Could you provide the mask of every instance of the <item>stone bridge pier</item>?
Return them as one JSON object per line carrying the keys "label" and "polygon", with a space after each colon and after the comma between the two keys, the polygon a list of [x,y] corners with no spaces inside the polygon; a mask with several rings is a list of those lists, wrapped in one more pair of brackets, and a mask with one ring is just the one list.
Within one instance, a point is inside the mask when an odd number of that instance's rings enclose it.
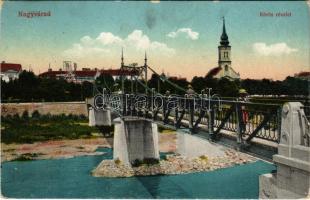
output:
{"label": "stone bridge pier", "polygon": [[88,109],[89,125],[90,126],[111,126],[112,124],[112,114],[110,109],[96,109],[94,103],[94,98],[89,98],[87,99],[86,100],[86,104]]}
{"label": "stone bridge pier", "polygon": [[149,120],[143,119],[136,117],[129,117],[117,118],[114,121],[115,126],[114,133],[114,143],[113,156],[114,160],[118,159],[125,164],[129,165],[136,160],[140,160],[152,158],[155,159],[159,159],[158,134],[158,129],[156,124]]}
{"label": "stone bridge pier", "polygon": [[262,198],[273,199],[278,198],[282,199],[295,198],[310,198],[310,146],[309,144],[310,140],[309,123],[302,108],[302,104],[297,102],[291,102],[284,104],[282,112],[282,121],[280,142],[278,146],[278,154],[273,156],[273,160],[277,168],[277,172],[272,174],[265,174],[259,177],[259,197]]}

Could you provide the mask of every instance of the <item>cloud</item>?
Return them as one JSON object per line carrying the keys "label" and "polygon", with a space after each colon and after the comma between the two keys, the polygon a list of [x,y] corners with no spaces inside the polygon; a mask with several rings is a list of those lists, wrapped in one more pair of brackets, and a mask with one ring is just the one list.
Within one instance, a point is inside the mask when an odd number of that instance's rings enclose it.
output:
{"label": "cloud", "polygon": [[65,57],[74,58],[92,57],[95,58],[99,56],[101,56],[110,52],[108,49],[104,49],[96,47],[86,46],[82,44],[76,43],[75,42],[71,48],[64,51],[63,54]]}
{"label": "cloud", "polygon": [[175,50],[167,46],[167,44],[156,41],[152,41],[148,36],[144,34],[142,30],[135,30],[124,38],[117,36],[110,32],[102,32],[94,39],[89,36],[85,36],[81,38],[79,43],[72,44],[72,47],[64,51],[63,55],[68,58],[94,58],[103,57],[108,54],[114,51],[118,51],[122,47],[134,51],[146,51],[164,55],[165,56],[171,56],[175,54]]}
{"label": "cloud", "polygon": [[258,54],[265,56],[272,56],[287,55],[298,51],[298,49],[293,48],[289,47],[286,43],[282,42],[283,43],[277,43],[268,45],[265,43],[254,43],[253,46],[253,50]]}
{"label": "cloud", "polygon": [[145,50],[149,48],[151,44],[151,42],[148,36],[144,35],[142,31],[140,30],[136,30],[129,34],[127,38],[128,45],[133,46],[137,49],[140,50],[140,49]]}
{"label": "cloud", "polygon": [[86,46],[90,46],[90,45],[94,44],[94,40],[89,36],[85,36],[80,39],[80,40],[82,44]]}
{"label": "cloud", "polygon": [[191,28],[181,28],[177,30],[178,31],[168,33],[167,35],[168,37],[175,38],[179,36],[180,35],[185,35],[186,37],[187,38],[193,40],[197,40],[199,37],[199,33],[194,31],[193,32]]}
{"label": "cloud", "polygon": [[114,35],[110,32],[103,32],[95,39],[99,41],[104,45],[115,44],[120,44],[122,43],[122,39],[119,37]]}

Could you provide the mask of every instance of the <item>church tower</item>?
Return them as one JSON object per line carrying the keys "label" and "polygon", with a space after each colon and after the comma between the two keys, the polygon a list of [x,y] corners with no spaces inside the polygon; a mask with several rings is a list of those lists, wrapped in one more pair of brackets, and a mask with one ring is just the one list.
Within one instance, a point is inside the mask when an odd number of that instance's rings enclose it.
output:
{"label": "church tower", "polygon": [[220,44],[218,47],[218,67],[214,68],[209,71],[207,75],[211,75],[212,77],[217,78],[219,79],[224,77],[229,79],[230,80],[238,79],[240,78],[240,74],[238,73],[232,68],[231,63],[231,46],[229,45],[229,41],[228,36],[226,32],[225,21],[224,16],[223,18],[223,27],[222,34],[220,40]]}
{"label": "church tower", "polygon": [[223,29],[221,37],[220,45],[218,47],[218,52],[219,56],[218,61],[218,66],[221,67],[222,76],[232,76],[230,75],[231,61],[231,47],[229,44],[228,36],[226,32],[225,21],[224,17],[223,19]]}

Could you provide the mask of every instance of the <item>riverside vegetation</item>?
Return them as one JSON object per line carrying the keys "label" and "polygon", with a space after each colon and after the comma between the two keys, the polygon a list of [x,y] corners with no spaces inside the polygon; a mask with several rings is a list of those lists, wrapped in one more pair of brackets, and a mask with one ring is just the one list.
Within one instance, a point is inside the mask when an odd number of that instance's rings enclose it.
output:
{"label": "riverside vegetation", "polygon": [[93,133],[100,133],[100,131],[109,131],[102,129],[100,130],[96,127],[88,127],[88,119],[83,115],[78,116],[76,115],[40,115],[38,111],[34,111],[30,117],[28,112],[26,110],[21,116],[17,115],[11,116],[6,116],[1,118],[1,142],[6,144],[15,143],[31,143],[41,141],[51,140],[68,139],[89,138],[93,137]]}

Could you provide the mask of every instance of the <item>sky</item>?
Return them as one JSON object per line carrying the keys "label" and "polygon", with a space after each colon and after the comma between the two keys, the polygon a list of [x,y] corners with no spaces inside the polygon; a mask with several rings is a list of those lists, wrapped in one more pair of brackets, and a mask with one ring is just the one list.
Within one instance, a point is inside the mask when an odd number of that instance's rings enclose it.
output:
{"label": "sky", "polygon": [[[145,1],[141,2],[99,1],[59,1],[55,2],[43,1],[34,2],[16,1],[7,1],[2,3],[0,11],[0,61],[22,64],[24,69],[31,69],[37,74],[48,70],[49,65],[55,70],[61,68],[65,59],[77,63],[79,70],[83,67],[98,68],[120,68],[120,61],[121,49],[124,48],[124,58],[125,64],[136,63],[143,65],[145,51],[148,58],[148,64],[158,72],[164,72],[172,76],[187,77],[190,81],[193,76],[205,76],[210,69],[216,67],[218,62],[218,47],[222,30],[222,17],[225,16],[226,28],[232,50],[232,66],[235,71],[239,72],[242,79],[248,78],[257,79],[266,78],[276,80],[281,80],[302,71],[310,71],[310,57],[309,46],[310,42],[309,3],[304,1],[264,2],[231,2],[225,1],[173,2]],[[19,12],[27,13],[33,11],[50,12],[51,16],[26,18],[19,16]],[[260,16],[260,12],[273,13],[274,17],[266,16]],[[290,13],[290,16],[276,16],[277,12]]]}

